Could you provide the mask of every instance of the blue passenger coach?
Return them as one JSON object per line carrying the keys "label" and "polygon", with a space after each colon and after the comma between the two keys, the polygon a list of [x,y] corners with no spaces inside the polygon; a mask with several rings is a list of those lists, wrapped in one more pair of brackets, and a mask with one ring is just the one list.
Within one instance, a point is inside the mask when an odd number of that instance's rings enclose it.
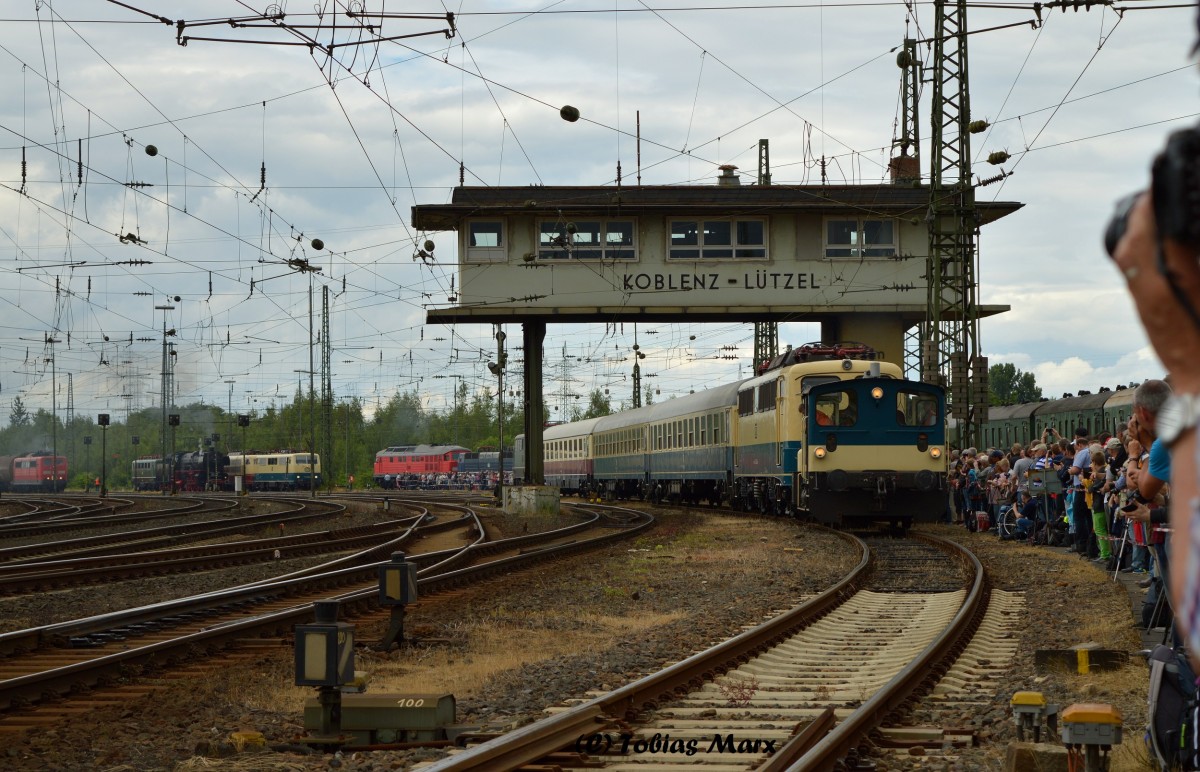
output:
{"label": "blue passenger coach", "polygon": [[695,504],[705,501],[715,505],[727,498],[731,477],[731,407],[738,384],[734,383],[597,419],[593,429],[596,447],[594,472],[597,488],[606,495],[622,498],[649,498],[654,501],[669,500]]}

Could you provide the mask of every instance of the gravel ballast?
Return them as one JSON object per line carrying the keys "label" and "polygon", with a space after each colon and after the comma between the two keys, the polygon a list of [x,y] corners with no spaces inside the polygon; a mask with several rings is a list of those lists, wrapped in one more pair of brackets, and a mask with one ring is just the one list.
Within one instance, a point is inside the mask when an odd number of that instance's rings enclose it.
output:
{"label": "gravel ballast", "polygon": [[[409,612],[405,629],[421,643],[415,648],[383,654],[362,651],[358,665],[372,674],[370,691],[448,691],[456,696],[459,722],[498,732],[541,718],[543,709],[598,689],[611,689],[697,652],[829,586],[851,569],[859,557],[841,537],[787,521],[720,517],[712,514],[668,513],[650,535],[595,554],[423,602]],[[443,753],[433,749],[328,755],[300,753],[292,741],[304,733],[299,707],[310,691],[292,686],[293,649],[281,646],[257,650],[187,676],[151,680],[163,689],[137,702],[95,711],[68,724],[5,739],[4,768],[28,770],[322,769],[401,770]],[[929,530],[967,544],[984,561],[996,589],[1026,593],[1018,657],[1009,665],[990,705],[965,718],[980,739],[980,746],[937,757],[880,760],[886,768],[999,769],[1015,732],[1008,707],[1013,691],[1036,689],[1054,703],[1110,702],[1124,712],[1126,745],[1139,745],[1145,710],[1146,667],[1138,661],[1116,674],[1036,673],[1033,652],[1089,642],[1131,652],[1141,647],[1125,590],[1093,565],[1052,549],[1018,545],[947,526]],[[258,730],[276,750],[225,756],[232,732]],[[379,638],[384,623],[363,621],[356,634],[360,642]],[[1117,758],[1114,769],[1142,769],[1133,755]],[[234,568],[221,574],[220,582],[245,581]],[[20,600],[7,603],[4,614],[20,614]],[[105,600],[121,592],[114,584]]]}

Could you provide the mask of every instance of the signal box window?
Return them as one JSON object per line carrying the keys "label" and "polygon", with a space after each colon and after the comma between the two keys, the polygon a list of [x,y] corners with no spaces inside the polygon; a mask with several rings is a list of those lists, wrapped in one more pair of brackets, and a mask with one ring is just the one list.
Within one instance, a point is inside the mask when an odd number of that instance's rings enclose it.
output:
{"label": "signal box window", "polygon": [[824,250],[826,258],[887,258],[897,256],[897,247],[894,221],[890,219],[826,219],[825,224],[825,241]]}
{"label": "signal box window", "polygon": [[635,224],[633,220],[605,220],[567,222],[562,220],[539,222],[539,260],[565,259],[590,260],[632,260],[636,258],[635,239]]}
{"label": "signal box window", "polygon": [[762,259],[767,258],[766,239],[766,221],[762,219],[733,219],[729,220],[687,221],[671,221],[669,258],[674,259]]}
{"label": "signal box window", "polygon": [[467,222],[466,245],[466,262],[503,262],[506,258],[506,248],[504,242],[504,223],[500,221],[480,221]]}

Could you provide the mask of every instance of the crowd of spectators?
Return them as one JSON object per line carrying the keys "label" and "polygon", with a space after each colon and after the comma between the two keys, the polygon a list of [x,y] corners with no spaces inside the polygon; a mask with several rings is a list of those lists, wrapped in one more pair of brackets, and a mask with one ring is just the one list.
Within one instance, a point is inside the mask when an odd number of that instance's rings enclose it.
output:
{"label": "crowd of spectators", "polygon": [[1151,604],[1164,592],[1169,574],[1166,525],[1169,490],[1170,462],[1162,442],[1156,442],[1155,418],[1170,395],[1170,387],[1162,380],[1150,380],[1138,387],[1133,400],[1132,418],[1117,434],[1090,435],[1085,428],[1077,428],[1069,439],[1048,427],[1034,444],[980,450],[973,447],[951,451],[950,482],[954,504],[948,516],[971,531],[996,533],[998,538],[1067,548],[1113,572],[1121,571],[1147,575],[1140,584],[1148,589]]}
{"label": "crowd of spectators", "polygon": [[[488,491],[495,487],[498,473],[493,471],[481,472],[435,473],[421,474],[387,475],[379,481],[380,487],[410,490],[473,490]],[[506,469],[505,473],[506,485],[512,485],[513,473]]]}

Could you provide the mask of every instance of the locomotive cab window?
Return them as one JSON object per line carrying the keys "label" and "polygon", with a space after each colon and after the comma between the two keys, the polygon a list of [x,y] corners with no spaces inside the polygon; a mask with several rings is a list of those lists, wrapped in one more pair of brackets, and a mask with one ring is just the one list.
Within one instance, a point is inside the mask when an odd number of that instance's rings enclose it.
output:
{"label": "locomotive cab window", "polygon": [[815,405],[817,424],[823,426],[854,427],[858,421],[858,396],[856,392],[848,390],[822,394],[817,397]]}
{"label": "locomotive cab window", "polygon": [[899,424],[905,426],[932,426],[938,424],[938,414],[939,410],[937,396],[927,393],[902,391],[897,392],[897,419]]}

